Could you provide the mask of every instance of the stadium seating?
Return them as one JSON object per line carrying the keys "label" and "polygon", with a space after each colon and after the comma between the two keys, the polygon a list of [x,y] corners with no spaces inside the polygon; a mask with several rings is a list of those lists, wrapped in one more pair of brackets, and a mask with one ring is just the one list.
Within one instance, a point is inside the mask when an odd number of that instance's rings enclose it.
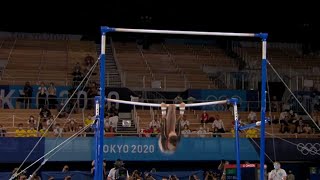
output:
{"label": "stadium seating", "polygon": [[[267,50],[267,58],[275,68],[282,70],[287,70],[286,73],[289,73],[289,69],[296,72],[303,72],[307,71],[312,70],[313,67],[317,65],[317,60],[320,57],[316,55],[302,55],[302,49],[301,45],[297,44],[283,43],[269,43]],[[261,43],[245,42],[241,42],[234,43],[234,44],[233,51],[239,55],[239,56],[245,60],[248,66],[261,66],[261,58],[262,52]]]}
{"label": "stadium seating", "polygon": [[35,40],[11,40],[14,41],[11,47],[8,46],[0,48],[1,58],[7,55],[8,63],[5,67],[1,82],[0,83],[4,85],[10,84],[11,85],[23,85],[26,81],[30,81],[33,85],[43,81],[47,83],[53,82],[57,85],[70,85],[73,76],[71,75],[75,62],[81,62],[89,54],[94,57],[97,57],[94,42],[71,41]]}
{"label": "stadium seating", "polygon": [[[28,128],[28,123],[27,125],[28,120],[31,115],[34,116],[36,121],[38,122],[39,120],[39,109],[0,109],[0,124],[7,130],[7,134],[6,137],[15,137],[15,131],[18,127],[18,124],[22,123],[25,130],[29,129]],[[88,110],[87,110],[82,113],[74,113],[70,115],[70,118],[75,119],[77,123],[82,124],[84,120],[83,119],[84,115],[86,115],[93,112],[92,111]],[[57,118],[55,124],[59,123],[61,127],[66,128],[66,122],[67,122],[66,118]],[[64,132],[62,135],[65,137],[67,137],[73,134],[73,132]],[[49,131],[46,137],[54,137],[53,132]],[[55,110],[51,110],[51,113],[53,113],[53,115],[57,115],[59,113]]]}
{"label": "stadium seating", "polygon": [[[228,55],[225,50],[213,45],[176,44],[164,43],[155,43],[148,49],[144,49],[134,42],[129,42],[123,43],[117,42],[113,42],[114,54],[115,59],[122,77],[122,84],[129,88],[136,89],[151,89],[156,80],[161,82],[157,89],[168,90],[184,90],[189,88],[196,89],[213,89],[217,87],[204,71],[203,66],[236,68],[235,60]],[[0,60],[4,62],[4,72],[0,81],[0,85],[24,85],[25,81],[30,81],[32,85],[36,85],[43,81],[46,83],[53,82],[57,85],[71,85],[73,67],[78,61],[82,64],[85,57],[89,55],[97,59],[96,43],[90,41],[34,40],[19,40],[7,40],[1,44],[0,53]],[[278,68],[284,68],[289,64],[293,69],[307,71],[317,65],[318,56],[314,55],[302,56],[300,51],[300,47],[288,44],[271,44],[268,48],[268,58],[273,65]],[[22,123],[26,124],[27,118],[31,115],[38,117],[39,110],[26,110],[20,109],[12,110],[4,109],[0,111],[1,118],[0,123],[11,132],[16,128],[18,123]],[[255,43],[241,42],[233,50],[249,64],[260,65],[261,61],[261,46]],[[199,129],[201,111],[186,111],[187,118],[191,124],[190,128],[193,130]],[[218,114],[224,121],[225,126],[228,131],[232,130],[232,124],[233,118],[230,112],[222,111],[220,112],[209,112],[210,115]],[[149,110],[138,110],[137,113],[140,119],[140,128],[147,128],[151,119],[151,115]],[[267,132],[273,132],[278,131],[279,127],[277,124],[273,126],[267,126]],[[315,80],[316,83],[320,83],[320,78],[312,72],[307,78]],[[79,122],[83,120],[82,114],[75,114],[74,116]],[[240,117],[247,117],[248,112],[241,112]],[[98,81],[98,76],[94,76],[92,80]],[[62,125],[65,120],[57,119]],[[99,75],[99,67],[94,71]],[[154,114],[161,114],[158,110]]]}
{"label": "stadium seating", "polygon": [[[161,81],[161,88],[168,89],[186,89],[190,88],[197,89],[202,89],[215,88],[214,84],[203,70],[203,66],[227,66],[234,67],[235,65],[233,59],[226,55],[223,50],[215,46],[211,47],[196,45],[192,45],[156,43],[146,50],[139,47],[136,43],[130,42],[125,43],[113,42],[116,50],[116,58],[120,65],[120,70],[122,74],[126,74],[125,83],[127,87],[140,87],[151,88],[151,81]],[[136,80],[132,82],[133,78]]]}

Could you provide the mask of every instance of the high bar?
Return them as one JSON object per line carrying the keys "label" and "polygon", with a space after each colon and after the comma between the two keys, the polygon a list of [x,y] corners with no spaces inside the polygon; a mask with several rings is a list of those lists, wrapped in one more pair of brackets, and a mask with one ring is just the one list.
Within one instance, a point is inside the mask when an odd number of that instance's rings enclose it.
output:
{"label": "high bar", "polygon": [[110,32],[124,32],[139,33],[143,33],[162,34],[168,34],[187,35],[196,35],[219,36],[225,36],[244,37],[261,37],[262,33],[243,33],[223,32],[213,32],[195,31],[191,31],[171,30],[166,30],[146,29],[140,29],[120,28],[113,28],[105,26],[103,26],[102,25],[101,30],[103,33]]}
{"label": "high bar", "polygon": [[[112,99],[106,98],[107,101],[112,102],[123,104],[136,105],[140,106],[157,107],[161,107],[161,104],[153,103],[147,103],[131,101],[120,100],[116,99]],[[203,106],[212,105],[221,104],[225,104],[229,101],[227,100],[223,100],[219,101],[207,102],[197,103],[185,104],[185,107],[192,107]],[[175,104],[176,107],[178,107],[181,105],[179,104]],[[166,105],[169,106],[169,104]]]}

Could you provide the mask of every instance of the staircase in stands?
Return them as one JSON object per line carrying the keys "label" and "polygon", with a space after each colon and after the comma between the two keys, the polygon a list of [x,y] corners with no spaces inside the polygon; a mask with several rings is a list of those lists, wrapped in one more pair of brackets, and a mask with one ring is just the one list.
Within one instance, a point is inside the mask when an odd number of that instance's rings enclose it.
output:
{"label": "staircase in stands", "polygon": [[[105,78],[106,76],[105,82],[107,87],[121,87],[121,80],[120,76],[115,59],[113,53],[113,49],[110,37],[108,40],[107,38],[106,49],[106,65]],[[99,44],[97,44],[97,52],[100,56],[101,50],[101,45]]]}

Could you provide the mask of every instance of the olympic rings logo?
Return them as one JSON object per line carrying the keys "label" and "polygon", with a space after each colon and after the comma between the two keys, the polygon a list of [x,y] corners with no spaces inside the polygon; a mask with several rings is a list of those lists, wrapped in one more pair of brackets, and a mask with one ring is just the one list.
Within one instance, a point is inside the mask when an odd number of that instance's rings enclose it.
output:
{"label": "olympic rings logo", "polygon": [[300,143],[298,144],[297,145],[297,150],[301,152],[304,155],[309,155],[307,154],[314,155],[319,155],[320,149],[320,144],[318,143],[313,143],[315,144],[310,143],[302,144],[304,143]]}
{"label": "olympic rings logo", "polygon": [[[209,95],[208,97],[207,95],[206,101],[216,101],[225,100],[230,97],[226,96],[227,95],[222,95],[218,97],[214,95]],[[223,111],[227,110],[225,105],[219,104],[217,105],[213,105],[209,106],[210,108],[210,110],[219,111]],[[238,104],[242,104],[243,102],[242,98],[241,97],[237,95],[232,95],[234,96],[231,96],[231,98],[237,98],[238,100]]]}

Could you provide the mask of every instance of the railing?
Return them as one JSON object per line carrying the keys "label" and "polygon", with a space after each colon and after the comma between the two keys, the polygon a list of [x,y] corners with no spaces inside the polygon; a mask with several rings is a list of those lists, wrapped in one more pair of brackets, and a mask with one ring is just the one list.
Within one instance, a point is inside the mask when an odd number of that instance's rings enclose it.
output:
{"label": "railing", "polygon": [[136,106],[133,106],[133,109],[131,113],[132,115],[134,124],[137,126],[138,124],[137,119],[138,121],[138,114],[137,116]]}
{"label": "railing", "polygon": [[40,79],[42,67],[45,63],[46,65],[45,53],[48,53],[46,52],[48,51],[43,49],[41,55],[40,63],[38,69],[38,77],[37,81],[40,82]]}
{"label": "railing", "polygon": [[0,49],[1,49],[5,41],[6,40],[2,40],[0,45]]}
{"label": "railing", "polygon": [[[164,99],[166,99],[161,93],[152,91],[144,91],[145,96],[142,97],[147,100],[145,101],[148,102],[149,102],[149,100],[158,100],[154,103],[162,103]],[[153,102],[155,101],[151,101]]]}
{"label": "railing", "polygon": [[5,77],[11,79],[9,81],[9,85],[16,85],[15,82],[15,78],[10,75],[6,70],[5,72],[5,68],[3,68],[2,75],[1,74],[1,79],[3,79]]}
{"label": "railing", "polygon": [[150,66],[147,59],[145,57],[143,53],[143,52],[140,47],[137,46],[137,47],[144,62],[153,80],[154,76],[154,75]]}
{"label": "railing", "polygon": [[121,71],[120,75],[121,73],[121,77],[122,85],[124,87],[127,87],[126,81],[127,79],[127,72],[123,71],[125,72]]}
{"label": "railing", "polygon": [[151,108],[150,106],[150,110],[151,120],[154,120],[155,118],[155,114],[152,106]]}
{"label": "railing", "polygon": [[141,87],[146,88],[146,76],[144,75],[142,79],[142,82],[143,86]]}
{"label": "railing", "polygon": [[[25,97],[11,97],[9,96],[7,97],[0,98],[0,109],[17,109],[26,108],[24,103]],[[260,111],[260,96],[258,90],[254,96],[258,101],[248,101],[245,99],[241,99],[241,97],[238,97],[239,101],[239,111]],[[85,93],[86,92],[79,92],[77,97],[72,100],[75,104],[75,109],[79,112],[87,108],[89,103],[93,102],[94,98],[88,98]],[[278,110],[276,111],[280,112],[282,106],[285,102],[290,104],[291,109],[299,114],[305,114],[304,110],[300,107],[299,103],[293,100],[289,102],[289,100],[292,100],[291,94],[286,94],[284,95],[289,96],[282,99],[286,101],[276,101],[278,102],[271,101],[271,103],[277,104]],[[300,102],[306,110],[310,113],[314,111],[314,105],[315,103],[313,95],[305,95],[303,96],[298,96],[298,98],[302,98]],[[144,98],[145,102],[155,103],[159,103],[163,102],[168,104],[173,103],[173,99],[165,99],[160,97],[158,98],[151,98],[153,99]],[[227,105],[214,105],[216,106],[205,107],[205,109],[215,111],[228,111]],[[39,99],[37,94],[35,97],[30,97],[30,109],[37,109],[39,105]],[[58,101],[58,104],[67,100],[67,98],[63,97],[54,98]],[[211,101],[220,100],[221,97],[211,96]],[[210,100],[196,99],[195,103],[196,102],[206,102]],[[270,111],[271,105],[267,100],[267,111]],[[45,101],[47,104],[50,102],[50,98],[46,97]],[[188,103],[187,99],[183,99],[185,103]],[[194,109],[202,109],[200,106]]]}
{"label": "railing", "polygon": [[[7,117],[3,117],[3,115],[0,119],[0,124],[12,124],[8,126],[4,126],[8,128],[9,127],[17,127],[18,124],[16,123],[22,123],[20,122],[25,121],[25,123],[27,123],[29,116],[27,117],[22,117],[18,115],[14,114],[10,114],[12,115],[8,115]],[[40,118],[38,117],[35,121],[37,125],[38,128]]]}
{"label": "railing", "polygon": [[116,49],[114,46],[112,38],[110,38],[110,45],[113,52],[112,51],[114,59],[119,73],[121,81],[122,86],[125,87],[126,87],[126,73],[124,72],[123,71],[121,66],[118,60]]}
{"label": "railing", "polygon": [[137,132],[138,134],[140,131],[140,118],[137,112],[136,106],[133,106],[133,110],[131,111],[133,119]]}
{"label": "railing", "polygon": [[166,47],[164,43],[161,44],[163,48],[166,52],[169,58],[174,65],[178,72],[180,72],[181,75],[185,77],[185,73],[184,72],[179,66],[176,61],[172,56],[170,52],[167,47]]}
{"label": "railing", "polygon": [[1,76],[2,78],[6,70],[7,66],[9,63],[14,49],[17,41],[17,37],[14,41],[14,42],[10,50],[7,60],[7,63],[4,65]]}
{"label": "railing", "polygon": [[70,69],[69,64],[69,60],[70,62],[69,57],[70,43],[70,39],[67,40],[66,55],[66,65],[65,80],[65,84],[66,86],[70,84],[68,84],[69,72],[69,67]]}

